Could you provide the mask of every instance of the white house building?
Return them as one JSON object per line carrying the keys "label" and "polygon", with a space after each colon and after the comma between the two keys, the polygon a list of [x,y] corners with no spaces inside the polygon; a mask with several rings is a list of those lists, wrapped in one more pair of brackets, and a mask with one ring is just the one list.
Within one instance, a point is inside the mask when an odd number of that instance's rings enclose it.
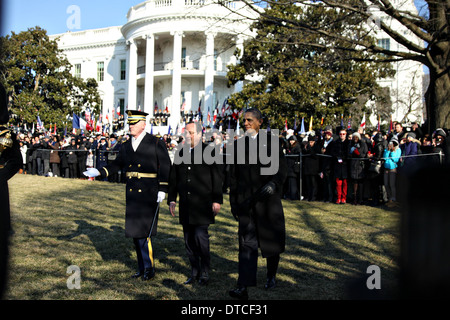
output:
{"label": "white house building", "polygon": [[231,2],[227,3],[228,8],[215,4],[209,0],[149,0],[132,7],[127,14],[127,23],[122,26],[52,35],[51,38],[58,39],[58,44],[74,67],[73,72],[83,78],[95,78],[99,84],[99,90],[102,101],[103,119],[108,115],[109,122],[119,107],[121,115],[128,109],[141,110],[153,116],[155,111],[170,112],[169,123],[173,129],[180,121],[181,108],[185,112],[201,110],[205,120],[209,109],[211,114],[217,105],[222,105],[224,100],[235,91],[240,90],[242,83],[229,88],[226,82],[227,64],[236,63],[235,51],[237,47],[242,49],[245,38],[251,36],[249,28],[250,21],[231,11],[241,11],[246,16],[254,16],[254,11],[246,9],[243,3]]}
{"label": "white house building", "polygon": [[[168,123],[174,128],[181,122],[181,110],[197,112],[200,108],[205,120],[208,110],[212,113],[217,105],[221,106],[224,100],[234,92],[241,90],[242,82],[228,88],[226,80],[227,65],[236,63],[235,50],[243,48],[244,40],[252,35],[249,28],[252,21],[243,17],[256,18],[256,13],[239,1],[225,2],[227,7],[216,4],[214,0],[149,0],[129,8],[126,25],[52,35],[51,39],[58,39],[59,48],[63,50],[73,67],[74,74],[83,78],[95,78],[98,82],[102,104],[103,122],[108,117],[110,123],[119,110],[121,115],[128,109],[141,110],[149,113],[152,118],[156,112],[167,110],[170,115]],[[422,66],[409,62],[397,63],[397,74],[395,78],[382,81],[382,85],[390,87],[395,110],[394,121],[405,111],[399,100],[410,89],[412,79],[420,97],[413,107],[422,110],[422,100],[421,85],[423,74]],[[393,40],[380,33],[380,45],[397,46]]]}

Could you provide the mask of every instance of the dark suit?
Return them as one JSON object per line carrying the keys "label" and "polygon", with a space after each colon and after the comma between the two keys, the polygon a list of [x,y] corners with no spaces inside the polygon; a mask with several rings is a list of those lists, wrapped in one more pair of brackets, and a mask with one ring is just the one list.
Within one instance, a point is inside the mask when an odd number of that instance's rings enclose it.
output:
{"label": "dark suit", "polygon": [[[154,136],[146,133],[135,152],[133,149],[131,139],[122,144],[119,152],[115,160],[110,164],[100,169],[101,178],[106,178],[122,169],[122,174],[126,174],[126,208],[125,231],[126,236],[134,239],[138,259],[139,271],[150,268],[154,268],[153,257],[153,251],[150,236],[157,234],[157,217],[156,213],[157,205],[157,197],[158,191],[168,192],[168,186],[170,167],[170,159],[165,144]],[[154,218],[156,219],[151,235],[149,235]]]}
{"label": "dark suit", "polygon": [[[6,286],[6,282],[8,255],[8,244],[11,227],[10,226],[10,207],[9,203],[8,180],[16,174],[22,166],[22,156],[20,152],[19,144],[14,134],[10,134],[13,144],[11,148],[7,148],[2,152],[0,154],[0,299]],[[1,132],[5,128],[0,128]]]}
{"label": "dark suit", "polygon": [[[238,164],[239,152],[238,141],[234,143],[235,161],[230,167],[230,202],[233,214],[239,221],[239,273],[238,286],[256,286],[256,278],[258,250],[259,245],[262,256],[267,259],[267,277],[275,276],[280,255],[285,249],[285,223],[281,197],[283,187],[287,174],[287,164],[279,141],[278,149],[271,145],[270,134],[260,130],[258,135],[267,134],[267,146],[261,146],[257,136],[256,142],[258,151],[250,153],[249,143],[252,138],[244,137],[245,141],[245,159],[244,164]],[[262,165],[259,153],[260,148],[267,148],[270,158],[279,157],[279,167],[275,174],[269,175],[261,175],[261,168],[270,166],[270,164]],[[275,194],[264,197],[259,196],[260,189],[269,182],[273,182],[277,188]],[[250,164],[250,156],[257,156],[256,164]]]}
{"label": "dark suit", "polygon": [[202,153],[208,145],[204,144],[198,144],[195,148],[190,151],[190,163],[179,163],[181,158],[183,158],[183,152],[190,149],[186,147],[181,149],[176,154],[175,160],[170,172],[168,200],[169,205],[177,200],[177,195],[179,195],[179,222],[183,225],[184,237],[186,249],[192,270],[192,277],[197,277],[204,273],[208,273],[210,269],[210,259],[208,226],[215,223],[215,216],[212,210],[212,204],[217,203],[222,204],[223,200],[222,189],[222,177],[220,165],[215,163],[211,164],[206,164],[202,156],[202,163],[194,164],[194,155],[197,151]]}

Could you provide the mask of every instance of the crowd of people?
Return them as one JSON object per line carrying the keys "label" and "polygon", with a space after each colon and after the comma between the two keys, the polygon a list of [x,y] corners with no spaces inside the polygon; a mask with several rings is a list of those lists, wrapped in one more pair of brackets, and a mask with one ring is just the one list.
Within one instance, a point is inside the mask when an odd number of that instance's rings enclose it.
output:
{"label": "crowd of people", "polygon": [[[404,128],[401,123],[394,123],[392,132],[388,133],[375,130],[366,133],[362,127],[355,131],[338,128],[334,131],[328,125],[323,132],[316,132],[312,134],[298,135],[291,131],[285,134],[287,160],[289,164],[289,171],[284,198],[294,200],[301,198],[310,201],[316,201],[333,202],[337,204],[350,203],[356,205],[363,204],[375,206],[385,204],[389,206],[397,205],[398,173],[414,170],[422,165],[443,164],[448,153],[448,131],[439,127],[433,134],[425,134],[417,124],[413,124],[411,128]],[[299,167],[300,157],[303,164]]]}
{"label": "crowd of people", "polygon": [[[355,131],[331,127],[303,134],[289,130],[280,133],[280,139],[288,164],[288,174],[283,193],[285,199],[331,202],[338,204],[350,203],[375,205],[386,204],[395,204],[397,200],[397,173],[402,170],[407,170],[421,164],[442,163],[447,153],[448,131],[440,128],[431,134],[424,134],[418,124],[413,124],[411,128],[405,128],[399,123],[394,123],[392,132],[388,133],[375,130],[366,133],[362,127]],[[18,137],[23,159],[23,166],[20,173],[54,177],[86,179],[83,173],[87,168],[102,168],[115,159],[122,143],[130,139],[130,135],[69,135],[62,137],[58,135],[20,133]],[[172,163],[177,149],[183,141],[183,135],[158,135],[166,144]],[[220,144],[220,151],[226,154],[226,146],[230,139],[227,132],[214,132],[208,136],[209,143]],[[125,182],[125,177],[119,173],[104,179],[111,182],[121,183]],[[223,165],[224,178],[223,193],[228,192],[227,166]]]}

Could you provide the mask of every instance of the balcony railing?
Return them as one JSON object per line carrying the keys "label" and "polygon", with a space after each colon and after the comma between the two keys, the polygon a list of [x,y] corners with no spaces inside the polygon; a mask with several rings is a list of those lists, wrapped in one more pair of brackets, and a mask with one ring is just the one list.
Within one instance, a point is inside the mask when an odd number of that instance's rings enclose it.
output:
{"label": "balcony railing", "polygon": [[[192,60],[186,60],[182,62],[182,70],[205,71],[206,67],[205,62],[198,60],[190,61]],[[173,70],[173,61],[168,62],[158,62],[154,64],[154,72],[161,71],[169,71]],[[227,70],[226,63],[222,63],[215,66],[214,70],[220,72],[226,72]],[[137,75],[145,74],[146,65],[137,68]]]}

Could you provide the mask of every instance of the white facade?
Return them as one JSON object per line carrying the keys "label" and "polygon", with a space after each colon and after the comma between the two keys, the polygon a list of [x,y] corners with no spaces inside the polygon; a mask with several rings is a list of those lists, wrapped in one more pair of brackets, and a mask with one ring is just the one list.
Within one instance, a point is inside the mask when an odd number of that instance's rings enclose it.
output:
{"label": "white facade", "polygon": [[[252,35],[249,29],[251,21],[242,17],[256,17],[254,11],[249,9],[240,1],[228,2],[229,9],[215,4],[213,0],[149,0],[132,7],[127,14],[127,23],[122,26],[52,35],[52,39],[58,38],[59,48],[63,50],[70,62],[74,67],[73,72],[83,78],[95,78],[98,82],[102,104],[103,122],[108,117],[110,123],[118,108],[123,112],[128,109],[143,110],[153,117],[156,104],[158,112],[168,110],[170,114],[169,123],[174,129],[181,120],[180,110],[183,103],[185,112],[201,110],[205,120],[209,109],[212,114],[216,106],[221,107],[224,100],[234,92],[242,89],[242,82],[228,89],[226,79],[227,65],[236,63],[235,50],[243,47],[244,40]],[[407,61],[394,64],[397,73],[394,78],[380,81],[381,85],[389,87],[394,110],[393,120],[401,120],[409,107],[415,110],[404,122],[413,121],[421,121],[423,108],[422,93],[423,67],[418,63]],[[402,2],[406,9],[414,13],[415,7],[412,0]],[[389,37],[378,30],[377,38],[385,44]],[[398,44],[389,38],[390,49],[397,49]],[[376,115],[372,115],[371,122],[376,123]],[[418,95],[418,99],[412,99],[413,94]]]}

